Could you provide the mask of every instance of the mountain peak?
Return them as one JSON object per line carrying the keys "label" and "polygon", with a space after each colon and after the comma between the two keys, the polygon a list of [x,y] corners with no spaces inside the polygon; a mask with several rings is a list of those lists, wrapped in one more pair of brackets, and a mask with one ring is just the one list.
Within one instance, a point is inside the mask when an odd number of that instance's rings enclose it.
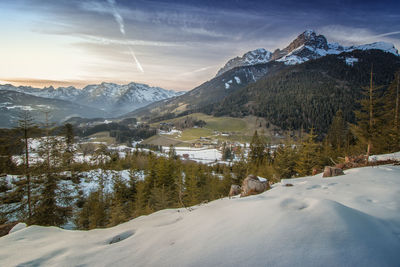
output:
{"label": "mountain peak", "polygon": [[225,64],[225,66],[218,71],[216,76],[218,76],[227,71],[236,67],[242,66],[246,66],[260,64],[269,62],[271,58],[271,52],[263,48],[260,48],[253,50],[246,53],[241,57],[237,57],[230,60]]}

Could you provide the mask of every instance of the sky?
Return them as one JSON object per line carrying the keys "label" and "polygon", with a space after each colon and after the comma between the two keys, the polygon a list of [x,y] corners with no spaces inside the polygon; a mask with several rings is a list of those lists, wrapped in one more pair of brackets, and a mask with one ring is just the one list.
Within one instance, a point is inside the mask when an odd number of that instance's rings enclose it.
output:
{"label": "sky", "polygon": [[115,0],[1,0],[0,8],[0,84],[29,85],[36,87],[50,86],[74,86],[81,88],[89,84],[108,82],[123,84],[131,82],[138,82],[173,90],[189,90],[214,77],[218,70],[230,59],[258,48],[264,48],[270,51],[287,46],[295,37],[307,29],[313,29],[327,38],[329,42],[338,42],[343,45],[352,45],[383,41],[390,42],[400,49],[400,1],[371,1],[367,0],[309,1],[287,0],[276,1],[234,0],[215,0],[137,1]]}

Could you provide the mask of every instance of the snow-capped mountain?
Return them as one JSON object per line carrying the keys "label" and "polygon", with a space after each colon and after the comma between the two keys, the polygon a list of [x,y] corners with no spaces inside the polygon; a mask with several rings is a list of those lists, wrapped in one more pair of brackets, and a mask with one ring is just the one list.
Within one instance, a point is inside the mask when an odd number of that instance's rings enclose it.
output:
{"label": "snow-capped mountain", "polygon": [[112,110],[113,114],[119,115],[136,109],[144,106],[150,103],[173,97],[181,94],[184,92],[176,92],[171,90],[167,90],[157,87],[151,87],[145,84],[135,83],[131,83],[124,85],[120,85],[112,83],[106,83],[105,82],[95,85],[89,85],[83,88],[78,101],[90,106],[100,107],[105,110]]}
{"label": "snow-capped mountain", "polygon": [[37,96],[16,91],[17,90],[4,90],[0,90],[0,127],[13,127],[17,125],[21,111],[29,111],[36,122],[42,122],[45,120],[44,111],[51,111],[50,114],[49,121],[57,123],[62,122],[71,117],[78,117],[93,118],[110,116],[105,111],[70,101],[59,99]]}
{"label": "snow-capped mountain", "polygon": [[169,98],[183,94],[183,92],[176,92],[171,90],[167,90],[157,87],[151,87],[145,84],[133,83],[134,82],[124,85],[120,85],[112,83],[106,83],[104,82],[100,84],[88,85],[82,89],[78,89],[74,87],[60,87],[56,89],[52,86],[41,89],[28,86],[22,86],[16,87],[10,84],[0,85],[0,90],[4,90],[13,91],[45,98],[64,100],[100,109],[112,115],[117,115],[134,110],[153,102]]}
{"label": "snow-capped mountain", "polygon": [[236,57],[230,60],[226,63],[224,67],[219,70],[216,76],[218,76],[227,71],[236,67],[243,66],[247,66],[259,64],[264,63],[266,63],[270,61],[272,53],[262,48],[257,49],[246,53],[241,57]]}
{"label": "snow-capped mountain", "polygon": [[386,42],[377,42],[369,44],[355,46],[345,47],[337,43],[328,43],[326,39],[323,35],[318,35],[314,30],[307,30],[298,36],[289,46],[282,50],[277,50],[272,54],[271,60],[275,60],[279,62],[283,62],[287,65],[299,64],[312,59],[316,59],[331,54],[339,54],[343,52],[351,52],[355,50],[380,50],[399,56],[398,52],[394,45]]}
{"label": "snow-capped mountain", "polygon": [[300,64],[312,59],[316,59],[331,54],[339,54],[343,52],[350,52],[356,50],[371,50],[375,49],[390,53],[399,56],[398,50],[392,44],[384,42],[377,42],[369,44],[345,47],[337,43],[328,43],[324,35],[318,35],[314,30],[306,30],[290,43],[288,46],[281,50],[277,49],[272,53],[262,48],[247,52],[241,57],[237,57],[230,60],[225,64],[225,66],[218,71],[217,76],[233,68],[237,67],[253,65],[265,63],[272,61],[282,62],[287,65],[291,65]]}

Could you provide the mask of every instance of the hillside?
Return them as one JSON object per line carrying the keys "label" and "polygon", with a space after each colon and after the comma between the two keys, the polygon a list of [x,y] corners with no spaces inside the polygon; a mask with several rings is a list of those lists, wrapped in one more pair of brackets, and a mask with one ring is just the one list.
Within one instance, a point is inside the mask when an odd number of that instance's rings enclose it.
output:
{"label": "hillside", "polygon": [[180,96],[173,98],[156,102],[145,107],[124,115],[122,117],[129,117],[133,116],[144,117],[159,117],[171,114],[186,114],[200,109],[214,103],[218,103],[226,97],[232,94],[238,90],[284,67],[285,67],[283,63],[273,62],[248,66],[237,67],[223,73]]}
{"label": "hillside", "polygon": [[[87,85],[82,89],[78,89],[72,86],[55,88],[51,86],[43,88],[35,88],[28,86],[14,86],[10,84],[0,85],[0,91],[12,91],[22,93],[28,95],[45,98],[58,100],[62,100],[102,110],[104,114],[108,114],[108,116],[117,116],[147,105],[154,102],[184,94],[181,92],[176,92],[172,90],[167,90],[157,87],[152,87],[145,84],[136,83],[132,82],[128,84],[121,85],[113,83],[104,83]],[[90,115],[86,116],[82,117],[91,117]],[[21,95],[22,99],[25,96]]]}
{"label": "hillside", "polygon": [[[23,265],[28,266],[46,265],[50,266],[74,266],[78,265],[97,266],[237,266],[396,266],[400,261],[400,221],[399,208],[400,166],[384,166],[360,168],[346,171],[344,176],[322,179],[320,175],[283,181],[277,184],[270,190],[260,195],[244,198],[222,199],[194,207],[192,211],[181,209],[171,209],[140,217],[112,228],[87,231],[69,231],[54,227],[31,226],[0,238],[0,265],[5,266]],[[288,182],[294,185],[289,187],[285,186]]]}
{"label": "hillside", "polygon": [[[286,68],[245,87],[228,96],[220,103],[204,108],[204,112],[217,116],[230,116],[239,117],[251,115],[259,116],[284,129],[308,129],[314,126],[318,132],[326,132],[337,110],[342,109],[345,119],[350,122],[354,121],[354,110],[358,108],[358,101],[362,96],[361,91],[363,87],[368,86],[370,77],[371,66],[373,66],[374,74],[374,85],[383,86],[383,91],[393,79],[395,72],[400,69],[400,58],[392,54],[377,50],[364,51],[358,50],[352,52],[347,52],[337,55],[330,55]],[[353,63],[349,64],[349,59],[355,59]]]}
{"label": "hillside", "polygon": [[361,97],[361,88],[369,84],[371,65],[374,72],[374,83],[385,88],[393,79],[395,72],[400,69],[400,57],[396,48],[391,43],[379,42],[362,45],[346,47],[336,43],[329,43],[325,37],[311,30],[307,30],[301,34],[282,50],[278,49],[271,53],[264,49],[259,49],[245,53],[242,57],[236,57],[229,60],[218,72],[217,76],[195,88],[183,95],[172,99],[160,101],[127,114],[122,117],[133,116],[152,121],[162,121],[196,112],[200,112],[216,116],[226,116],[241,117],[251,115],[261,117],[284,130],[294,130],[314,128],[320,133],[325,133],[334,115],[338,109],[342,109],[346,120],[354,123],[354,110],[358,108],[358,101]]}
{"label": "hillside", "polygon": [[19,92],[4,90],[0,90],[0,127],[13,127],[17,125],[18,119],[18,115],[24,110],[29,111],[36,122],[44,122],[45,116],[44,111],[50,111],[49,116],[49,121],[59,123],[71,117],[77,116],[91,118],[102,117],[107,116],[107,113],[99,109],[78,104],[63,100],[40,97]]}

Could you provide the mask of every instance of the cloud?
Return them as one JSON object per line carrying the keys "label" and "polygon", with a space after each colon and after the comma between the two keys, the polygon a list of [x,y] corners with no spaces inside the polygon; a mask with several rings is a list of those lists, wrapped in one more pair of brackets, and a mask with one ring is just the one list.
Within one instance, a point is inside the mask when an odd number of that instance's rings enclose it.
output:
{"label": "cloud", "polygon": [[368,43],[373,42],[382,41],[394,44],[396,47],[400,47],[400,38],[392,38],[389,36],[395,36],[400,34],[400,31],[395,31],[383,33],[378,33],[368,28],[357,27],[353,27],[341,25],[330,25],[319,28],[320,32],[326,36],[330,41],[338,42],[344,45],[356,45]]}

